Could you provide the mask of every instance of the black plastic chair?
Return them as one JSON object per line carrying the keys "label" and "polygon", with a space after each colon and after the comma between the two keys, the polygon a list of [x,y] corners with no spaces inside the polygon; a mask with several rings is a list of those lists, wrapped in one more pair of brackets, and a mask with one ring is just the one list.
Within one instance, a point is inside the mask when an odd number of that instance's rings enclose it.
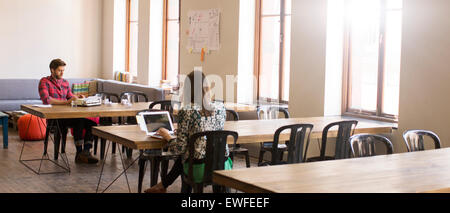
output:
{"label": "black plastic chair", "polygon": [[265,119],[276,119],[280,117],[278,116],[281,112],[284,116],[284,118],[290,118],[290,114],[288,110],[288,109],[282,107],[274,106],[265,107],[257,106],[256,113],[257,111],[257,116],[258,120]]}
{"label": "black plastic chair", "polygon": [[[131,100],[131,102],[141,102],[139,101],[149,102],[148,96],[144,93],[139,91],[134,91],[130,92],[125,92],[120,95],[120,99],[122,100],[124,98],[128,95],[130,96]],[[137,124],[136,117],[128,117],[124,120],[126,120],[126,123],[124,124],[133,125]],[[122,153],[126,151],[127,157],[130,158],[132,157],[132,151],[134,150],[124,147],[123,145],[122,149]]]}
{"label": "black plastic chair", "polygon": [[[203,193],[204,186],[213,185],[213,193],[222,193],[228,191],[225,187],[216,185],[212,181],[212,177],[213,171],[218,170],[224,170],[225,166],[226,156],[226,150],[227,140],[230,135],[234,138],[234,143],[235,145],[238,138],[238,133],[230,131],[209,131],[197,133],[191,136],[188,141],[187,148],[189,151],[189,156],[186,163],[189,163],[189,167],[187,176],[183,171],[182,178],[182,193],[190,193],[193,187],[195,193]],[[203,179],[201,183],[196,183],[194,180],[193,170],[193,166],[195,163],[199,163],[198,160],[194,159],[195,145],[196,141],[202,139],[200,138],[206,137],[206,153],[205,157],[202,161],[202,163],[205,163],[205,167]]]}
{"label": "black plastic chair", "polygon": [[[289,125],[281,127],[276,131],[274,135],[274,139],[272,149],[272,160],[261,165],[276,165],[285,164],[302,163],[306,162],[306,152],[304,152],[304,146],[308,143],[310,138],[310,134],[313,128],[313,124],[296,124],[292,125]],[[278,152],[278,146],[280,134],[286,130],[290,130],[290,138],[287,144],[287,161],[282,161],[279,155],[283,153]]]}
{"label": "black plastic chair", "polygon": [[[249,168],[250,168],[250,161],[248,149],[244,148],[243,148],[238,144],[236,144],[236,145],[230,148],[230,157],[233,161],[235,155],[240,154],[244,155],[246,163],[246,167]],[[238,121],[239,119],[239,115],[236,111],[232,110],[226,110],[227,120],[228,121]]]}
{"label": "black plastic chair", "polygon": [[[273,106],[262,108],[264,107],[258,106],[256,111],[258,120],[265,119],[277,119],[279,114],[282,113],[284,116],[284,118],[290,118],[290,115],[287,109],[281,107]],[[261,165],[264,158],[265,151],[266,152],[271,152],[272,156],[273,156],[272,142],[263,142],[265,143],[261,143],[260,154],[259,153],[258,165]],[[288,150],[286,144],[278,144],[278,151],[282,154],[278,157],[280,157],[280,162],[283,158],[283,153]]]}
{"label": "black plastic chair", "polygon": [[[350,148],[348,142],[349,139],[353,134],[358,121],[354,120],[350,120],[346,121],[343,121],[331,123],[324,128],[322,132],[322,141],[320,149],[320,156],[316,157],[308,158],[306,162],[322,161],[327,160],[342,159],[349,158],[350,154]],[[335,156],[325,156],[327,142],[328,138],[328,134],[329,130],[337,125],[338,129],[336,140]],[[309,142],[306,147],[306,151],[308,150]]]}
{"label": "black plastic chair", "polygon": [[349,144],[352,152],[352,156],[355,157],[367,157],[379,155],[376,152],[376,144],[378,143],[382,143],[386,148],[386,154],[393,154],[393,147],[392,143],[389,139],[385,137],[380,135],[362,134],[356,134],[358,135],[354,135],[349,138]]}
{"label": "black plastic chair", "polygon": [[421,151],[425,150],[424,143],[424,136],[426,136],[431,137],[431,138],[434,142],[435,149],[440,149],[441,145],[439,137],[434,132],[426,130],[408,130],[403,133],[403,137],[407,147],[408,152]]}
{"label": "black plastic chair", "polygon": [[[121,102],[119,96],[113,93],[108,93],[102,92],[104,93],[96,93],[95,96],[100,95],[102,100],[105,98],[110,99],[108,100],[113,103],[117,103]],[[99,121],[99,125],[102,126],[112,126],[114,122],[113,121],[112,117],[100,117]],[[100,159],[104,159],[105,152],[106,146],[106,141],[105,139],[101,139],[100,150]],[[94,143],[93,152],[95,156],[97,153],[98,141],[98,137],[94,136]],[[116,143],[112,142],[112,154],[116,153]],[[118,121],[119,125],[121,123],[121,119],[119,116]]]}
{"label": "black plastic chair", "polygon": [[140,102],[144,101],[145,102],[149,102],[148,96],[145,93],[137,91],[134,91],[130,92],[125,92],[119,95],[120,99],[122,99],[127,95],[129,95],[131,97],[131,101],[134,102]]}

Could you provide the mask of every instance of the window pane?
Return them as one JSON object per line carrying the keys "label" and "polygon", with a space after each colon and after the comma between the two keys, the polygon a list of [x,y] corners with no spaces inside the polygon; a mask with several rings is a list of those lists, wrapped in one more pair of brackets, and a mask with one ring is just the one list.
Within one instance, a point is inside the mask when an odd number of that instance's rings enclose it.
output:
{"label": "window pane", "polygon": [[138,39],[138,23],[134,22],[132,23],[130,23],[130,41],[129,48],[130,46],[129,53],[129,71],[133,76],[137,76],[137,67]]}
{"label": "window pane", "polygon": [[138,15],[139,7],[138,5],[139,1],[137,0],[131,0],[130,3],[130,21],[138,21]]}
{"label": "window pane", "polygon": [[285,14],[290,14],[292,13],[291,9],[292,11],[292,0],[285,0]]}
{"label": "window pane", "polygon": [[167,50],[166,71],[167,75],[166,79],[171,81],[171,85],[177,84],[178,73],[179,67],[178,62],[179,64],[179,22],[177,21],[169,21],[167,25]]}
{"label": "window pane", "polygon": [[291,16],[286,16],[285,19],[285,35],[284,42],[283,65],[283,94],[282,100],[287,101],[289,101],[289,86],[290,80],[289,82],[290,76],[290,68],[291,38]]}
{"label": "window pane", "polygon": [[262,15],[280,15],[280,4],[281,0],[262,0]]}
{"label": "window pane", "polygon": [[387,9],[402,9],[403,5],[403,0],[387,0]]}
{"label": "window pane", "polygon": [[261,21],[261,34],[260,75],[260,97],[278,99],[279,91],[279,74],[280,40],[280,17],[263,17]]}
{"label": "window pane", "polygon": [[179,17],[179,1],[181,0],[168,0],[168,16],[167,14],[168,19],[178,19]]}
{"label": "window pane", "polygon": [[402,11],[391,11],[387,12],[386,19],[386,35],[385,42],[386,46],[385,53],[385,66],[384,81],[383,112],[387,114],[398,115],[399,99],[400,66],[401,56],[401,39],[402,33],[401,29],[402,19]]}
{"label": "window pane", "polygon": [[376,111],[377,107],[377,94],[378,72],[379,38],[379,26],[380,0],[352,0],[350,3],[350,19],[351,26],[350,41],[351,49],[350,47],[351,91],[350,108],[359,110]]}

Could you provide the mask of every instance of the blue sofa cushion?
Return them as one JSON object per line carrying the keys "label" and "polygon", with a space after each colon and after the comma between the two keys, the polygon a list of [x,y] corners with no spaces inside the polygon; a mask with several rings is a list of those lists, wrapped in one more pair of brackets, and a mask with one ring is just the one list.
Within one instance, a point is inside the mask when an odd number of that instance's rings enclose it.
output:
{"label": "blue sofa cushion", "polygon": [[39,93],[38,90],[39,79],[0,79],[0,100],[27,100],[40,99]]}
{"label": "blue sofa cushion", "polygon": [[0,100],[0,111],[13,111],[20,110],[20,105],[25,104],[23,105],[41,104],[42,104],[42,101],[40,100]]}

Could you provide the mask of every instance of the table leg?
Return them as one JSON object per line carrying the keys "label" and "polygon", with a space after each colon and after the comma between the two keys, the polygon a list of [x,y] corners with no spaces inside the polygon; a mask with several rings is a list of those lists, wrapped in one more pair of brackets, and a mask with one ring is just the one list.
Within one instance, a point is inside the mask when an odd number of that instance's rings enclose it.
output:
{"label": "table leg", "polygon": [[6,150],[8,147],[8,119],[9,118],[6,117],[2,118],[3,124],[2,123],[3,127],[3,146]]}
{"label": "table leg", "polygon": [[105,151],[106,139],[101,138],[100,141],[101,141],[100,144],[100,159],[102,160],[104,159]]}
{"label": "table leg", "polygon": [[146,167],[146,165],[147,159],[143,159],[145,158],[141,156],[139,159],[138,163],[139,165],[139,171],[138,188],[138,193],[141,193],[142,191],[142,186],[145,173]]}

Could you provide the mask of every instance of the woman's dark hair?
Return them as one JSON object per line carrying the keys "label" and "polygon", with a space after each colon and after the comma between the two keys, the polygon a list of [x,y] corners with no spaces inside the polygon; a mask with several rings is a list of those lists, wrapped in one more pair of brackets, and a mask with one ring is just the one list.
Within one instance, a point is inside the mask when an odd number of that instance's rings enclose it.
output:
{"label": "woman's dark hair", "polygon": [[209,92],[205,89],[209,86],[205,76],[202,72],[198,71],[194,71],[189,74],[185,80],[184,84],[183,99],[184,104],[190,104],[188,103],[195,104],[201,107],[201,111],[202,115],[209,116],[211,115],[210,105],[211,101],[210,97],[205,97]]}

